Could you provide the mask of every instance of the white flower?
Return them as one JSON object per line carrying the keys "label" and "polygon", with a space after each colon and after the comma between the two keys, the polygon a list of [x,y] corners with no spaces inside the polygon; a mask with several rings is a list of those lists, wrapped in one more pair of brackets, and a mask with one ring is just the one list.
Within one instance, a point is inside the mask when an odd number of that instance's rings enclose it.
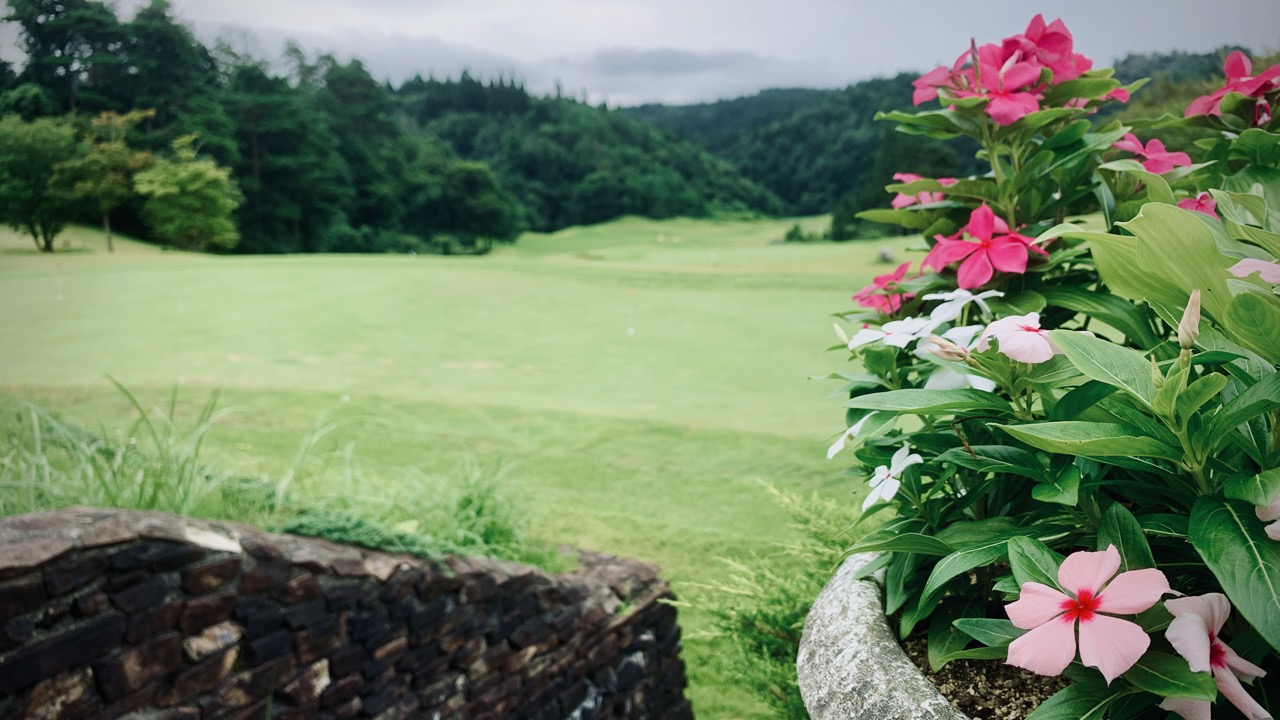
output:
{"label": "white flower", "polygon": [[879,329],[865,327],[859,330],[848,342],[848,347],[851,351],[856,348],[879,340],[888,345],[900,348],[904,348],[913,341],[929,333],[937,325],[930,318],[914,317],[886,323]]}
{"label": "white flower", "polygon": [[[971,388],[989,392],[993,391],[996,386],[994,381],[978,375],[960,373],[947,367],[936,367],[923,387],[932,390],[945,390]],[[977,341],[977,335],[984,329],[982,325],[972,325],[952,328],[942,334],[941,338],[950,341],[966,352],[973,349]],[[931,339],[919,344],[917,354],[932,352],[932,347],[937,345]]]}
{"label": "white flower", "polygon": [[1000,291],[990,290],[975,294],[966,289],[961,288],[947,293],[933,293],[922,296],[922,300],[944,300],[931,313],[931,319],[936,323],[940,324],[953,321],[959,317],[963,309],[968,303],[973,302],[979,306],[985,316],[989,316],[992,312],[985,302],[986,298],[1001,297],[1005,294]]}
{"label": "white flower", "polygon": [[910,453],[909,445],[905,443],[892,457],[889,466],[878,466],[875,470],[870,482],[871,491],[861,507],[864,511],[878,502],[887,502],[895,496],[900,486],[900,476],[909,466],[924,462],[919,454]]}
{"label": "white flower", "polygon": [[827,459],[830,460],[843,449],[847,441],[856,438],[865,424],[877,412],[873,411],[862,418],[844,432],[840,436],[829,448],[827,452]]}

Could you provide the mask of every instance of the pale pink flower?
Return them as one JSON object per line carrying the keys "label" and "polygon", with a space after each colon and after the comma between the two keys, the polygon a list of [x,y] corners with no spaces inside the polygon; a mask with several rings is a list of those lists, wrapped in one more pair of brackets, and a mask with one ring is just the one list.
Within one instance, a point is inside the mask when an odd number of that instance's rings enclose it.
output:
{"label": "pale pink flower", "polygon": [[864,511],[878,502],[887,502],[895,496],[900,486],[900,479],[903,472],[909,467],[924,462],[919,454],[910,453],[909,445],[906,443],[893,455],[888,466],[881,465],[876,468],[870,481],[871,491],[861,507]]}
{"label": "pale pink flower", "polygon": [[1231,274],[1240,278],[1244,278],[1256,272],[1264,282],[1280,284],[1280,263],[1266,261],[1258,259],[1243,259],[1228,269]]}
{"label": "pale pink flower", "polygon": [[1142,162],[1143,168],[1149,172],[1156,174],[1162,174],[1180,166],[1190,166],[1191,160],[1186,152],[1168,152],[1163,142],[1157,138],[1153,138],[1144,146],[1133,133],[1127,133],[1124,138],[1113,145],[1114,148],[1131,152],[1140,157],[1145,158]]}
{"label": "pale pink flower", "polygon": [[890,315],[899,310],[904,302],[913,298],[915,294],[898,291],[897,285],[903,278],[910,263],[901,264],[894,272],[877,276],[873,279],[873,283],[862,288],[853,296],[853,300],[861,306],[875,309],[886,315]]}
{"label": "pale pink flower", "polygon": [[1177,204],[1180,209],[1204,213],[1218,220],[1219,216],[1216,212],[1216,201],[1208,192],[1201,192],[1198,196],[1181,199]]}
{"label": "pale pink flower", "polygon": [[[1018,274],[1025,273],[1030,249],[1044,256],[1044,251],[1032,245],[1033,239],[1010,230],[1004,220],[995,216],[990,207],[984,204],[971,212],[969,222],[961,232],[951,237],[935,236],[936,243],[921,262],[922,267],[932,267],[939,271],[953,262],[962,261],[957,272],[957,283],[960,288],[967,289],[979,287],[990,281],[996,270]],[[973,240],[957,239],[965,233]]]}
{"label": "pale pink flower", "polygon": [[[1241,683],[1241,678],[1252,679],[1266,676],[1264,670],[1246,661],[1217,637],[1230,613],[1230,604],[1226,596],[1216,592],[1204,595],[1166,600],[1164,606],[1175,617],[1166,630],[1165,636],[1176,651],[1186,659],[1192,672],[1211,672],[1220,693],[1225,697],[1250,720],[1272,720],[1272,716],[1247,693]],[[1210,701],[1181,698],[1168,698],[1159,705],[1163,709],[1174,712],[1187,720],[1210,720]]]}
{"label": "pale pink flower", "polygon": [[1261,521],[1271,523],[1265,527],[1266,534],[1273,540],[1280,541],[1280,492],[1267,507],[1257,507],[1255,511],[1257,516]]}
{"label": "pale pink flower", "polygon": [[976,347],[979,352],[988,350],[991,338],[997,340],[999,351],[1014,360],[1033,364],[1044,362],[1061,352],[1050,339],[1046,330],[1041,329],[1038,313],[1033,313],[1021,316],[1012,316],[1000,319],[991,323],[982,334]]}
{"label": "pale pink flower", "polygon": [[1062,564],[1058,572],[1058,589],[1034,582],[1023,583],[1019,600],[1006,605],[1006,612],[1015,626],[1030,631],[1010,643],[1007,663],[1043,675],[1059,675],[1076,656],[1078,626],[1080,659],[1085,666],[1098,668],[1108,683],[1129,669],[1149,647],[1150,639],[1137,623],[1115,618],[1110,614],[1131,615],[1144,611],[1159,601],[1161,595],[1172,592],[1163,573],[1155,569],[1139,569],[1116,574],[1122,561],[1115,547],[1111,544],[1104,552],[1074,552]]}

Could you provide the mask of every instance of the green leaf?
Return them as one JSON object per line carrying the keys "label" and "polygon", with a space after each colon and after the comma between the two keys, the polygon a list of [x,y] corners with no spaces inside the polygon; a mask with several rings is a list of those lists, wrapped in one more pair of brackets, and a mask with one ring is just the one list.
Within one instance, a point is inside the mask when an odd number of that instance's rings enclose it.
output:
{"label": "green leaf", "polygon": [[1203,376],[1192,383],[1177,397],[1176,406],[1178,416],[1184,420],[1191,417],[1205,404],[1219,395],[1229,382],[1228,376],[1216,373],[1212,373]]}
{"label": "green leaf", "polygon": [[927,652],[930,668],[934,673],[941,669],[951,660],[949,656],[964,649],[971,639],[952,625],[953,621],[964,617],[975,609],[979,602],[977,596],[970,596],[966,598],[948,598],[931,616],[927,638]]}
{"label": "green leaf", "polygon": [[1023,449],[1005,445],[973,445],[967,450],[963,447],[953,448],[937,456],[936,461],[944,466],[952,464],[979,472],[1006,473],[1018,475],[1037,480],[1043,479],[1047,472],[1036,455]]}
{"label": "green leaf", "polygon": [[964,659],[983,660],[1003,660],[1007,658],[1007,646],[998,646],[996,647],[980,647],[956,651],[946,655],[941,658],[942,666],[952,661]]}
{"label": "green leaf", "polygon": [[1238,611],[1269,644],[1273,650],[1280,652],[1280,544],[1267,536],[1251,505],[1235,501],[1225,501],[1210,497],[1200,497],[1193,508],[1189,528],[1190,541]]}
{"label": "green leaf", "polygon": [[988,565],[1006,556],[1007,537],[1003,535],[965,548],[945,557],[934,566],[922,593],[922,597],[932,597],[941,592],[945,584],[956,577],[974,568]]}
{"label": "green leaf", "polygon": [[928,555],[945,556],[955,551],[951,546],[931,535],[911,532],[913,533],[903,533],[883,540],[856,543],[847,551],[851,553],[872,552],[895,552],[916,553]]}
{"label": "green leaf", "polygon": [[1230,478],[1223,485],[1223,493],[1228,498],[1243,501],[1259,507],[1268,507],[1280,493],[1280,468],[1274,468],[1262,472],[1256,475],[1249,475]]}
{"label": "green leaf", "polygon": [[1280,233],[1273,232],[1250,226],[1241,224],[1228,220],[1225,224],[1228,232],[1232,238],[1238,239],[1263,248],[1273,256],[1280,257]]}
{"label": "green leaf", "polygon": [[1013,536],[1007,541],[1009,560],[1014,577],[1019,587],[1026,582],[1036,582],[1052,587],[1056,587],[1058,570],[1064,558],[1037,539],[1024,536]]}
{"label": "green leaf", "polygon": [[1145,534],[1156,536],[1186,538],[1188,533],[1188,524],[1189,520],[1186,515],[1166,514],[1143,515],[1141,522]]}
{"label": "green leaf", "polygon": [[1147,350],[1161,341],[1152,331],[1142,310],[1136,305],[1129,301],[1106,292],[1065,285],[1043,287],[1040,291],[1049,304],[1068,309],[1100,319],[1123,333],[1128,338]]}
{"label": "green leaf", "polygon": [[1007,620],[988,618],[965,618],[956,619],[953,624],[957,629],[986,646],[991,647],[1006,646],[1011,642],[1025,633],[1026,631],[1018,628],[1011,622]]}
{"label": "green leaf", "polygon": [[1280,364],[1280,302],[1272,296],[1251,292],[1243,292],[1231,298],[1225,314],[1224,324],[1233,338],[1261,355],[1274,364]]}
{"label": "green leaf", "polygon": [[1043,103],[1050,106],[1063,103],[1076,98],[1082,98],[1086,100],[1096,99],[1121,86],[1119,81],[1109,78],[1081,76],[1051,87],[1046,94]]}
{"label": "green leaf", "polygon": [[1268,132],[1258,128],[1251,128],[1240,134],[1231,147],[1230,154],[1232,158],[1242,159],[1251,165],[1265,167],[1275,167],[1280,164],[1280,134]]}
{"label": "green leaf", "polygon": [[1173,307],[1184,307],[1192,289],[1201,289],[1202,308],[1216,319],[1224,319],[1231,294],[1226,286],[1227,270],[1235,261],[1220,252],[1212,233],[1194,212],[1163,204],[1146,204],[1136,218],[1120,225],[1138,238],[1135,256],[1137,269],[1150,275],[1151,284],[1162,285],[1149,299],[1161,301]]}
{"label": "green leaf", "polygon": [[1081,479],[1080,469],[1074,465],[1068,465],[1055,479],[1046,479],[1031,489],[1031,494],[1034,499],[1043,502],[1074,506],[1078,503],[1078,496]]}
{"label": "green leaf", "polygon": [[1135,435],[1135,431],[1128,426],[1109,423],[1098,423],[1078,421],[1059,421],[1016,425],[994,425],[1019,440],[1039,449],[1054,453],[1092,457],[1152,457],[1178,461],[1183,458],[1182,451],[1149,437]]}
{"label": "green leaf", "polygon": [[1150,408],[1155,395],[1151,364],[1140,352],[1097,338],[1072,331],[1053,330],[1049,333],[1052,341],[1075,366],[1087,377],[1123,389]]}
{"label": "green leaf", "polygon": [[865,395],[848,400],[845,407],[913,414],[962,413],[968,411],[998,412],[1004,414],[1012,414],[1012,409],[1008,402],[990,393],[977,390],[939,390],[905,389]]}
{"label": "green leaf", "polygon": [[1121,697],[1138,692],[1136,688],[1117,687],[1112,689],[1098,681],[1096,682],[1076,682],[1055,694],[1027,716],[1026,720],[1100,720],[1104,717],[1107,707]]}
{"label": "green leaf", "polygon": [[1117,387],[1095,380],[1091,380],[1066,393],[1052,409],[1049,414],[1049,419],[1054,421],[1075,420],[1081,413],[1094,407],[1099,401],[1117,391]]}
{"label": "green leaf", "polygon": [[1114,545],[1119,552],[1122,559],[1122,571],[1155,567],[1155,561],[1140,523],[1129,510],[1119,503],[1113,503],[1104,511],[1097,530],[1097,550],[1105,550],[1108,545]]}
{"label": "green leaf", "polygon": [[1146,185],[1148,199],[1153,202],[1173,205],[1177,202],[1166,179],[1160,175],[1147,171],[1138,160],[1128,159],[1122,159],[1100,164],[1098,169],[1120,172],[1133,176]]}
{"label": "green leaf", "polygon": [[1164,697],[1173,697],[1212,701],[1217,698],[1217,686],[1210,672],[1192,672],[1186,659],[1180,656],[1156,651],[1151,651],[1144,654],[1122,677],[1140,689]]}

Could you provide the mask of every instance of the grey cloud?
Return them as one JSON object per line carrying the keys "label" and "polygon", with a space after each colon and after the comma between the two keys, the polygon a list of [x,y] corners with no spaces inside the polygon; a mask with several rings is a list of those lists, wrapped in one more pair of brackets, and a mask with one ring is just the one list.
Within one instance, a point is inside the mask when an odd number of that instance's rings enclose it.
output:
{"label": "grey cloud", "polygon": [[669,48],[654,49],[609,48],[594,53],[585,60],[577,63],[585,71],[604,76],[651,76],[678,75],[760,67],[767,62],[764,58],[749,53],[737,52],[724,52],[702,53]]}

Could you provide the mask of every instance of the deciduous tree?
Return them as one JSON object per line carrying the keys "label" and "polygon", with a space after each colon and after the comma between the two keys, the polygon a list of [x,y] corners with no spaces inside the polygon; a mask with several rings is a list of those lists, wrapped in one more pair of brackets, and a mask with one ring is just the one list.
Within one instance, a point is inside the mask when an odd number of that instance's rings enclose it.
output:
{"label": "deciduous tree", "polygon": [[6,115],[0,121],[0,220],[17,230],[31,235],[38,249],[43,252],[53,252],[55,237],[75,214],[75,199],[71,189],[57,178],[55,168],[61,163],[71,160],[77,152],[76,132],[69,122],[59,119],[43,118],[28,122],[16,115]]}
{"label": "deciduous tree", "polygon": [[126,142],[126,134],[142,120],[155,115],[153,110],[142,110],[121,115],[113,112],[103,112],[92,121],[91,130],[82,143],[83,152],[74,159],[60,165],[56,170],[70,185],[75,197],[92,202],[101,215],[109,253],[114,251],[110,218],[111,212],[134,195],[132,178],[135,173],[149,166],[154,160],[149,152],[132,150]]}
{"label": "deciduous tree", "polygon": [[194,250],[203,250],[213,247],[228,249],[234,247],[239,238],[233,215],[243,199],[229,171],[209,159],[197,157],[196,136],[188,134],[173,142],[173,158],[158,157],[153,165],[135,175],[135,187],[139,193],[148,197],[142,212],[144,219],[157,238],[179,247]]}

